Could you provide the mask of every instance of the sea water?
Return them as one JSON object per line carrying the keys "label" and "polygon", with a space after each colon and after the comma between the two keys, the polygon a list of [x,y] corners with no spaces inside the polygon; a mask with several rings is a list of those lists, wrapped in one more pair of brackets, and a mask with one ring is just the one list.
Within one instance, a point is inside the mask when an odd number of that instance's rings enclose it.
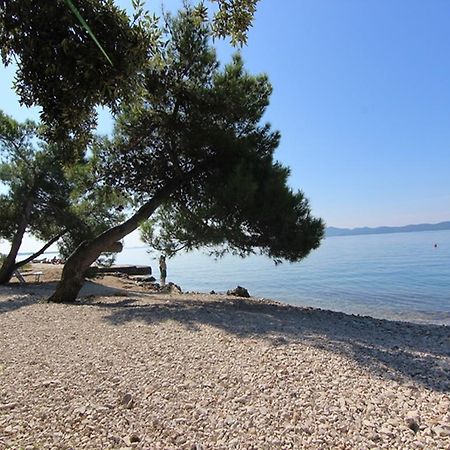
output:
{"label": "sea water", "polygon": [[[176,256],[168,261],[168,280],[178,284],[184,291],[207,292],[224,292],[239,285],[247,288],[252,296],[277,300],[296,305],[309,306],[354,314],[369,315],[373,317],[450,325],[450,231],[423,232],[333,237],[324,239],[321,246],[301,262],[276,265],[268,258],[256,255],[244,259],[234,256],[226,256],[218,260],[198,251]],[[158,253],[148,253],[147,247],[126,248],[117,257],[116,264],[151,265],[155,278],[158,278]]]}

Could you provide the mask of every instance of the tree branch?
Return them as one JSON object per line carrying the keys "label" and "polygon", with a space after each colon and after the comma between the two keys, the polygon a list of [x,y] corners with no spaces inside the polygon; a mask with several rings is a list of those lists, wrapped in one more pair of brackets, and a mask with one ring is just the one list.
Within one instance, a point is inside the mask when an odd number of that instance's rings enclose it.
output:
{"label": "tree branch", "polygon": [[39,250],[27,258],[23,260],[16,263],[15,265],[15,269],[17,269],[30,262],[37,257],[44,253],[46,249],[50,247],[51,245],[57,241],[65,234],[70,230],[66,229],[54,237],[49,241]]}

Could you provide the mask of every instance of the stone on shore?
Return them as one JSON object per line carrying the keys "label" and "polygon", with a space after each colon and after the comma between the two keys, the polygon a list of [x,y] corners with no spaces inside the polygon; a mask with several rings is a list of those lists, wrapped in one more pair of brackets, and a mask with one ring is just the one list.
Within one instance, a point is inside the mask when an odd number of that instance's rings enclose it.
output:
{"label": "stone on shore", "polygon": [[238,285],[235,289],[227,291],[227,295],[228,295],[247,298],[251,297],[247,289],[243,287],[239,286]]}
{"label": "stone on shore", "polygon": [[161,293],[168,294],[182,294],[182,290],[180,286],[177,285],[172,282],[170,282],[164,286],[162,286],[159,288],[159,292]]}

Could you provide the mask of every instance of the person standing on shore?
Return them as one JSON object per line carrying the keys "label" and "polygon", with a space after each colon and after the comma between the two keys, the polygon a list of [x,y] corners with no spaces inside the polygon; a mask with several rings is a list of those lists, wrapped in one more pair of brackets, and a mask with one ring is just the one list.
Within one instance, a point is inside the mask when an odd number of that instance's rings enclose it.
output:
{"label": "person standing on shore", "polygon": [[161,286],[165,286],[166,279],[167,273],[167,269],[165,256],[161,255],[159,260],[160,278]]}

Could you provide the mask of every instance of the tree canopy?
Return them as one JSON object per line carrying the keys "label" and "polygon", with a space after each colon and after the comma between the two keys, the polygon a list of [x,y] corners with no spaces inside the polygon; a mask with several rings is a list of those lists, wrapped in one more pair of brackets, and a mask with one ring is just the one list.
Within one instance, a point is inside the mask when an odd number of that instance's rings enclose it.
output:
{"label": "tree canopy", "polygon": [[42,107],[42,119],[52,132],[54,138],[60,140],[75,135],[81,136],[89,132],[93,124],[93,108],[97,105],[105,105],[115,109],[119,100],[127,98],[130,88],[137,75],[137,71],[150,58],[152,22],[139,20],[134,22],[111,1],[95,0],[77,0],[76,6],[94,32],[113,63],[109,64],[66,3],[60,0],[45,2],[29,0],[2,0],[0,4],[0,47],[3,63],[7,65],[15,58],[18,62],[15,89],[22,103],[27,106],[37,105]]}
{"label": "tree canopy", "polygon": [[140,104],[126,111],[118,120],[114,144],[103,156],[107,162],[105,173],[110,184],[134,193],[138,199],[151,195],[161,185],[176,179],[179,185],[168,201],[161,207],[153,228],[159,230],[158,236],[148,237],[151,245],[158,248],[198,248],[206,245],[221,246],[218,252],[229,251],[242,255],[252,253],[255,248],[275,259],[299,260],[319,244],[322,228],[321,221],[313,218],[307,201],[301,192],[293,193],[287,186],[289,170],[273,160],[273,154],[279,143],[280,135],[267,124],[260,123],[267,106],[272,89],[267,77],[263,75],[253,76],[246,72],[241,57],[237,54],[224,69],[220,69],[214,50],[208,45],[207,26],[199,27],[188,13],[182,13],[181,17],[169,19],[170,40],[161,55],[164,65],[148,70],[145,77],[147,87]]}
{"label": "tree canopy", "polygon": [[[26,106],[39,105],[42,109],[41,119],[47,126],[47,134],[57,141],[62,141],[68,138],[88,139],[96,119],[94,107],[99,105],[108,106],[115,112],[122,102],[126,102],[139,88],[140,73],[151,58],[159,53],[159,36],[158,17],[145,13],[143,1],[134,0],[135,14],[131,18],[111,0],[71,0],[73,4],[107,55],[107,60],[86,29],[64,0],[46,1],[22,0],[0,0],[0,50],[3,63],[7,65],[14,60],[18,63],[15,88],[22,104]],[[214,31],[218,36],[230,35],[233,43],[244,43],[258,0],[212,0],[219,5],[214,18]],[[207,8],[201,4],[196,10],[198,17],[204,21],[207,16]]]}
{"label": "tree canopy", "polygon": [[104,233],[75,252],[66,263],[61,283],[52,301],[72,301],[80,286],[83,273],[103,247],[131,232],[159,209],[158,225],[161,230],[160,241],[174,239],[190,248],[206,245],[221,245],[224,250],[246,255],[256,249],[274,259],[297,261],[319,246],[323,233],[323,221],[312,216],[308,202],[301,192],[294,193],[287,185],[289,170],[273,159],[281,136],[268,125],[261,123],[272,89],[266,75],[253,76],[245,70],[242,59],[237,54],[229,64],[221,70],[214,50],[209,43],[210,30],[206,23],[200,23],[193,9],[188,8],[175,17],[169,17],[166,24],[167,42],[160,54],[160,61],[146,68],[140,99],[125,107],[116,124],[113,139],[99,152],[100,168],[97,178],[119,192],[126,192],[138,208],[128,220]]}

